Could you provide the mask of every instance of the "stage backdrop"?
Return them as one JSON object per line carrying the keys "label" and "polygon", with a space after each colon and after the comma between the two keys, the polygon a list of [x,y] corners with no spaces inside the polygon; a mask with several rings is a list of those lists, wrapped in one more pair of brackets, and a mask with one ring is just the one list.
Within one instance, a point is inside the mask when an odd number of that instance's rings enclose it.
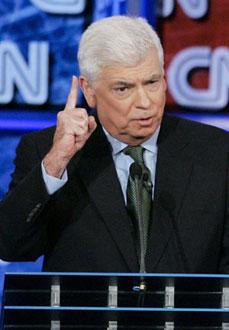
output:
{"label": "stage backdrop", "polygon": [[[11,1],[2,0],[0,4],[0,144],[0,200],[6,192],[12,171],[16,145],[22,134],[55,124],[56,112],[64,106],[69,89],[72,74],[78,74],[78,67],[76,61],[76,52],[81,33],[91,22],[106,16],[121,14],[141,15],[147,19],[158,31],[161,36],[166,53],[165,62],[168,85],[168,111],[196,120],[203,121],[229,130],[228,105],[229,69],[229,47],[228,23],[229,11],[228,0],[201,0],[197,1],[189,0],[166,0],[162,1],[144,0],[20,0]],[[36,262],[26,263],[7,263],[0,260],[0,282],[5,271],[33,271],[40,270],[41,264],[41,259]]]}

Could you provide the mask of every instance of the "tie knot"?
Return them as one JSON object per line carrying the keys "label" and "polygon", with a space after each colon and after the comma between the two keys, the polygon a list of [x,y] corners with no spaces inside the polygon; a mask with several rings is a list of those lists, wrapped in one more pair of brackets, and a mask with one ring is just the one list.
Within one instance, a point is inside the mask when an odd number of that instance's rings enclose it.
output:
{"label": "tie knot", "polygon": [[135,162],[140,163],[144,163],[143,155],[144,149],[142,146],[129,146],[125,148],[124,151],[125,154],[130,156]]}

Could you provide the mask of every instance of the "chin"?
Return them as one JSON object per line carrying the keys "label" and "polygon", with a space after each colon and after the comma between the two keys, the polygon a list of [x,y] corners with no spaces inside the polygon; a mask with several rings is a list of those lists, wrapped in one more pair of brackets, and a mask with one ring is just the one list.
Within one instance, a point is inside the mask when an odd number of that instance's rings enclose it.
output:
{"label": "chin", "polygon": [[154,133],[156,129],[155,129],[151,127],[145,128],[147,127],[139,127],[133,131],[132,132],[133,134],[131,135],[137,138],[139,137],[143,138],[147,138],[150,137]]}

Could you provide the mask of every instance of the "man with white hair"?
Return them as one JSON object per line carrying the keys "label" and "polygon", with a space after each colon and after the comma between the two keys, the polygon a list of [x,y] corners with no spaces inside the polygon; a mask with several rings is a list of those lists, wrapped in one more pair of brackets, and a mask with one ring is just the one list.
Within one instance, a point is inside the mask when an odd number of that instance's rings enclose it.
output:
{"label": "man with white hair", "polygon": [[[219,129],[164,115],[166,85],[163,66],[163,50],[157,34],[144,19],[124,16],[113,16],[91,24],[82,36],[78,52],[80,78],[74,76],[65,109],[57,114],[57,126],[24,136],[17,150],[16,165],[9,193],[0,206],[0,258],[7,260],[34,260],[44,254],[43,271],[135,272],[212,273],[229,273],[229,242],[228,135]],[[79,85],[90,108],[96,108],[96,116],[88,115],[86,109],[77,107],[77,93]]]}

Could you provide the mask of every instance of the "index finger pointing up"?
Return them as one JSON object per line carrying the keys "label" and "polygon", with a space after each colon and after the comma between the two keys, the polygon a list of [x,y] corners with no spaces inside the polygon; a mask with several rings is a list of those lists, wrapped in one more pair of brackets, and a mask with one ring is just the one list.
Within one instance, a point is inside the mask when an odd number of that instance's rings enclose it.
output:
{"label": "index finger pointing up", "polygon": [[65,110],[70,111],[74,110],[77,104],[78,92],[78,78],[76,76],[72,76],[72,80],[71,87],[67,100],[66,107],[65,105]]}

